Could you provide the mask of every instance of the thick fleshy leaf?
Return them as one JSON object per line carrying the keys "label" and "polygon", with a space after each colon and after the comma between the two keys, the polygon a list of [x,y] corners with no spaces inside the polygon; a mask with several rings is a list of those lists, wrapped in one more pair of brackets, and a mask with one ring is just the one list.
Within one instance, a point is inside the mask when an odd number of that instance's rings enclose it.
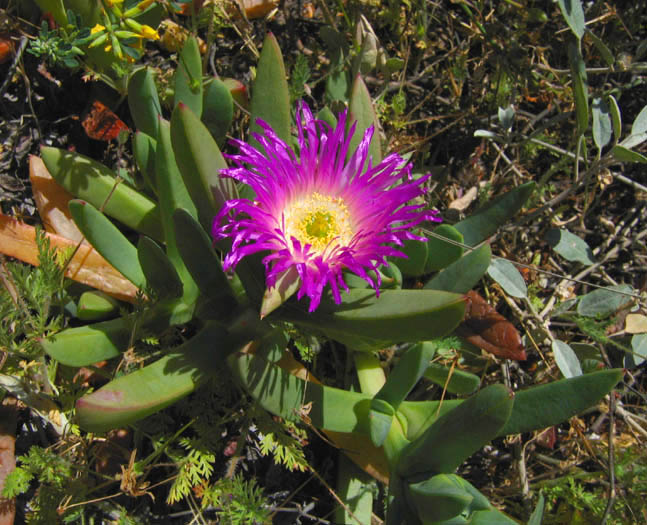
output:
{"label": "thick fleshy leaf", "polygon": [[339,454],[337,466],[337,481],[335,490],[337,494],[346,504],[343,508],[340,506],[336,509],[334,519],[336,523],[371,523],[374,497],[372,489],[375,485],[373,479],[366,473],[361,470],[356,466],[343,454]]}
{"label": "thick fleshy leaf", "polygon": [[438,474],[426,480],[408,484],[406,489],[407,493],[407,498],[416,511],[423,524],[443,521],[457,516],[467,509],[474,499],[465,489],[454,474]]}
{"label": "thick fleshy leaf", "polygon": [[464,236],[464,243],[470,246],[475,246],[495,233],[499,227],[503,225],[519,211],[534,190],[536,186],[534,182],[529,182],[516,187],[508,192],[493,199],[469,217],[454,225],[454,227]]}
{"label": "thick fleshy leaf", "polygon": [[544,428],[558,424],[594,405],[605,395],[622,379],[623,369],[613,369],[595,372],[569,379],[565,379],[530,388],[516,392],[514,404],[510,418],[498,434],[499,436],[522,433]]}
{"label": "thick fleshy leaf", "polygon": [[356,122],[356,128],[349,149],[349,156],[354,152],[364,135],[365,130],[372,126],[374,131],[369,148],[369,152],[368,159],[371,160],[373,166],[377,165],[382,159],[381,141],[379,135],[379,127],[377,117],[375,113],[370,95],[366,86],[360,75],[357,75],[352,86],[349,104],[349,115],[348,124],[349,128]]}
{"label": "thick fleshy leaf", "polygon": [[97,290],[85,291],[80,297],[77,306],[77,318],[84,321],[100,321],[115,316],[118,312],[119,305],[116,300],[104,293]]}
{"label": "thick fleshy leaf", "polygon": [[425,372],[424,377],[429,380],[443,387],[449,393],[465,395],[473,393],[478,387],[480,383],[480,377],[474,374],[454,368],[453,370],[440,364],[432,363]]}
{"label": "thick fleshy leaf", "polygon": [[148,135],[142,132],[137,131],[133,137],[133,152],[137,166],[147,188],[151,193],[156,193],[155,172],[156,141]]}
{"label": "thick fleshy leaf", "polygon": [[485,244],[479,248],[468,253],[448,266],[427,282],[424,287],[425,289],[440,290],[457,293],[465,293],[475,286],[488,269],[491,257],[491,250],[489,244]]}
{"label": "thick fleshy leaf", "polygon": [[375,399],[380,399],[386,401],[396,410],[415,386],[424,374],[436,352],[436,345],[431,342],[423,342],[414,345],[405,352],[400,358],[398,362],[389,375],[386,382],[375,396]]}
{"label": "thick fleshy leaf", "polygon": [[175,84],[174,105],[176,106],[181,102],[189,106],[196,116],[200,117],[202,113],[203,101],[202,76],[202,62],[200,54],[198,42],[194,36],[190,36],[186,40],[182,49],[179,55],[179,63],[175,75]]}
{"label": "thick fleshy leaf", "polygon": [[528,525],[541,525],[543,521],[545,502],[543,493],[540,493],[538,501],[536,506],[528,521]]}
{"label": "thick fleshy leaf", "polygon": [[234,112],[234,104],[230,89],[221,79],[215,77],[204,85],[203,106],[202,121],[205,125],[215,140],[219,147],[223,146],[225,142],[227,133],[232,123]]}
{"label": "thick fleshy leaf", "polygon": [[48,355],[65,365],[77,367],[86,366],[101,361],[111,359],[120,355],[127,347],[130,339],[132,327],[128,323],[126,319],[120,317],[115,319],[81,327],[69,328],[60,332],[49,338],[40,340],[40,344]]}
{"label": "thick fleshy leaf", "polygon": [[370,408],[368,416],[369,432],[370,437],[373,444],[378,447],[383,445],[389,433],[395,413],[394,408],[387,402],[381,399],[373,398],[370,403]]}
{"label": "thick fleshy leaf", "polygon": [[183,284],[175,268],[162,248],[154,241],[147,237],[141,235],[137,248],[137,256],[147,283],[156,293],[159,298],[169,299],[181,297],[183,290]]}
{"label": "thick fleshy leaf", "polygon": [[280,306],[293,295],[295,294],[302,284],[298,272],[295,267],[290,267],[280,276],[272,287],[267,288],[263,296],[260,312],[260,317],[264,318]]}
{"label": "thick fleshy leaf", "polygon": [[391,258],[398,266],[398,267],[405,276],[410,276],[417,277],[425,273],[425,268],[428,257],[429,251],[427,243],[416,240],[405,240],[403,246],[398,249],[408,257],[404,258],[398,257]]}
{"label": "thick fleshy leaf", "polygon": [[159,124],[159,118],[162,112],[157,90],[151,70],[146,67],[138,70],[130,77],[128,84],[128,103],[131,115],[135,123],[137,130],[144,133],[153,138],[157,137]]}
{"label": "thick fleshy leaf", "polygon": [[221,178],[219,174],[220,170],[228,167],[215,141],[209,131],[188,106],[181,103],[176,106],[172,116],[170,128],[172,144],[176,162],[192,201],[197,209],[200,221],[206,231],[210,231],[214,217],[227,200],[235,197],[235,188],[233,179]]}
{"label": "thick fleshy leaf", "polygon": [[166,254],[175,267],[184,286],[184,299],[188,304],[197,298],[198,290],[190,275],[178,250],[173,215],[174,211],[179,208],[187,210],[193,217],[197,217],[197,210],[189,195],[176,163],[171,144],[170,127],[168,121],[160,120],[159,137],[156,153],[156,177],[160,206],[161,217],[166,243]]}
{"label": "thick fleshy leaf", "polygon": [[[285,68],[280,48],[276,39],[272,33],[268,33],[264,41],[257,68],[257,72],[252,89],[251,108],[251,120],[250,133],[260,132],[261,128],[255,121],[260,118],[270,125],[280,139],[289,144],[291,119],[289,93]],[[255,140],[250,140],[251,145],[260,147]]]}
{"label": "thick fleshy leaf", "polygon": [[132,423],[162,409],[187,395],[208,378],[210,373],[223,366],[225,356],[233,350],[227,338],[227,330],[220,325],[214,323],[206,326],[194,337],[154,363],[127,375],[119,377],[96,391],[79,399],[76,404],[76,412],[80,426],[89,432],[103,432]]}
{"label": "thick fleshy leaf", "polygon": [[155,203],[129,186],[120,181],[113,172],[103,165],[91,159],[80,154],[52,147],[41,147],[41,156],[49,172],[56,181],[68,191],[78,198],[86,201],[122,223],[157,240],[163,237],[158,207]]}
{"label": "thick fleshy leaf", "polygon": [[425,267],[425,273],[441,270],[459,259],[463,254],[463,248],[459,245],[444,241],[440,236],[460,244],[464,242],[463,235],[451,225],[446,224],[442,224],[434,228],[433,232],[427,232],[428,257]]}
{"label": "thick fleshy leaf", "polygon": [[464,310],[463,297],[455,294],[433,290],[383,290],[378,299],[373,290],[353,289],[347,294],[343,294],[341,305],[336,305],[330,296],[325,297],[318,308],[314,313],[308,313],[305,308],[287,303],[277,314],[281,318],[325,335],[346,344],[354,350],[369,351],[398,342],[414,342],[431,339],[445,335],[453,329],[463,317]]}
{"label": "thick fleshy leaf", "polygon": [[233,297],[233,292],[227,276],[223,272],[220,258],[214,250],[212,241],[194,217],[184,209],[180,208],[173,213],[173,219],[175,227],[177,248],[188,270],[199,289],[201,294],[217,303],[222,302],[225,297]]}
{"label": "thick fleshy leaf", "polygon": [[365,394],[327,387],[317,383],[305,381],[297,377],[259,357],[246,354],[234,354],[228,358],[229,367],[235,378],[244,388],[263,408],[276,415],[292,421],[300,420],[303,407],[307,405],[311,408],[307,415],[312,424],[319,429],[341,432],[350,432],[366,429],[366,422],[371,396]]}
{"label": "thick fleshy leaf", "polygon": [[[451,473],[467,458],[498,435],[510,416],[514,401],[512,393],[503,385],[493,385],[482,390],[465,401],[453,410],[447,413],[434,422],[425,432],[402,452],[397,469],[399,474],[405,477],[413,476],[418,474]],[[469,433],[464,431],[470,429]]]}
{"label": "thick fleshy leaf", "polygon": [[68,204],[71,214],[80,230],[93,247],[115,268],[140,289],[145,286],[146,281],[137,257],[137,249],[106,216],[89,203],[79,200],[73,200]]}

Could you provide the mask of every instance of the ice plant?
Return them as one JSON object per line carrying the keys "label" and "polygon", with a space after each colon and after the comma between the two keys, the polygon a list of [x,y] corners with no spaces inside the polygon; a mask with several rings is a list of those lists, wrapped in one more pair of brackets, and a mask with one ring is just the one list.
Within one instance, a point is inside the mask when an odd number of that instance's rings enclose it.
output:
{"label": "ice plant", "polygon": [[411,175],[411,165],[395,152],[375,166],[367,159],[373,128],[367,130],[355,151],[348,154],[355,124],[346,133],[347,113],[342,112],[334,129],[314,118],[307,104],[301,102],[297,112],[299,156],[264,122],[259,120],[263,133],[253,135],[263,149],[238,140],[233,141],[240,153],[228,156],[235,166],[221,171],[221,175],[249,185],[256,194],[256,200],[236,199],[228,201],[214,220],[213,235],[216,240],[232,238],[232,247],[224,261],[224,269],[234,268],[243,257],[258,252],[269,252],[263,259],[266,271],[266,284],[269,289],[287,271],[296,271],[301,282],[297,297],[309,296],[311,313],[319,304],[324,288],[329,284],[336,303],[341,303],[340,288],[349,290],[342,275],[345,269],[367,280],[379,295],[380,275],[377,268],[387,263],[388,256],[407,257],[398,248],[407,239],[426,240],[413,234],[410,230],[424,220],[439,222],[438,213],[410,202],[425,193],[424,184],[429,175],[414,180]]}

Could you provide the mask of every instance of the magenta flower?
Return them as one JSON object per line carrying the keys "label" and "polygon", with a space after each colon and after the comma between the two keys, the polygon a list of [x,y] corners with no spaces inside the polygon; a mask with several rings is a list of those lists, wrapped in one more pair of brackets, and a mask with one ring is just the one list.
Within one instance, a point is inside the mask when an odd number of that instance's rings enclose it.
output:
{"label": "magenta flower", "polygon": [[262,146],[263,152],[242,141],[233,141],[241,153],[227,156],[236,166],[221,171],[221,175],[248,184],[256,192],[256,200],[236,199],[227,202],[214,220],[213,235],[216,240],[233,238],[232,249],[225,258],[223,268],[234,268],[243,257],[261,251],[270,252],[262,259],[266,269],[266,285],[271,288],[280,276],[289,270],[296,270],[301,282],[297,296],[300,300],[305,295],[310,298],[310,313],[318,307],[325,286],[329,284],[336,303],[341,303],[340,288],[349,290],[343,278],[343,270],[351,271],[366,280],[379,294],[380,272],[368,273],[387,263],[386,256],[407,257],[396,248],[406,239],[426,240],[411,233],[410,229],[425,220],[440,222],[436,211],[425,211],[423,205],[406,204],[425,193],[423,186],[429,175],[413,180],[411,176],[411,166],[399,154],[391,154],[376,166],[365,165],[374,128],[367,130],[355,152],[346,160],[355,125],[346,133],[346,112],[341,113],[337,126],[332,130],[324,121],[316,120],[305,103],[300,103],[297,112],[298,139],[300,150],[298,158],[289,146],[277,136],[269,125],[258,119],[264,133],[252,135]]}

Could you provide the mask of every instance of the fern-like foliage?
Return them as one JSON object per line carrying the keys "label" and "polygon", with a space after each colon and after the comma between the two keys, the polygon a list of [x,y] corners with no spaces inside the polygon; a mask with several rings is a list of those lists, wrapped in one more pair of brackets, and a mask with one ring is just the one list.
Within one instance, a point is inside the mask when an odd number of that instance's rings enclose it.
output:
{"label": "fern-like foliage", "polygon": [[87,484],[78,478],[71,462],[52,451],[36,446],[32,446],[26,455],[17,457],[19,465],[6,477],[2,496],[6,498],[12,498],[27,492],[32,482],[38,482],[39,486],[29,504],[30,510],[26,518],[27,523],[37,525],[49,525],[60,522],[59,506],[66,496],[81,497],[86,490]]}
{"label": "fern-like foliage", "polygon": [[[199,440],[187,438],[180,438],[179,443],[186,452],[184,456],[178,459],[179,472],[170,489],[167,499],[168,504],[172,504],[180,500],[188,495],[192,488],[203,484],[209,479],[213,472],[215,460],[215,455]],[[169,455],[175,455],[170,452]]]}
{"label": "fern-like foliage", "polygon": [[303,447],[307,442],[307,433],[305,429],[298,427],[295,423],[284,420],[276,421],[263,410],[254,410],[254,416],[260,435],[259,449],[264,456],[271,455],[276,464],[282,465],[291,471],[297,471],[304,472],[310,468],[304,454]]}
{"label": "fern-like foliage", "polygon": [[39,357],[43,352],[37,340],[61,329],[63,320],[62,313],[67,297],[65,292],[64,267],[66,254],[57,251],[50,246],[49,240],[41,230],[37,230],[36,240],[39,264],[37,268],[17,263],[3,263],[0,269],[3,286],[0,286],[0,346],[7,354],[8,358],[3,368],[4,373],[23,375],[24,363]]}
{"label": "fern-like foliage", "polygon": [[205,490],[202,502],[203,507],[212,506],[220,508],[218,524],[226,525],[270,525],[271,521],[269,507],[261,489],[254,480],[245,481],[241,475],[235,475],[230,479],[224,478]]}

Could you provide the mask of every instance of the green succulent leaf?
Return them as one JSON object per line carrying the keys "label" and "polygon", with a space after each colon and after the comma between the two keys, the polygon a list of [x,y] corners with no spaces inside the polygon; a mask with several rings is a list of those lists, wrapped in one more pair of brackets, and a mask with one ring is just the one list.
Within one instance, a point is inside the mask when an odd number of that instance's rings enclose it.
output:
{"label": "green succulent leaf", "polygon": [[348,294],[344,294],[340,305],[336,305],[330,296],[324,297],[316,311],[310,314],[301,306],[288,303],[274,315],[344,343],[354,350],[369,351],[398,342],[414,342],[433,339],[447,334],[462,320],[464,312],[464,298],[460,295],[434,290],[382,290],[378,299],[374,290],[351,289]]}
{"label": "green succulent leaf", "polygon": [[398,464],[398,473],[405,478],[419,474],[451,473],[467,458],[498,435],[510,416],[514,402],[513,394],[504,385],[494,385],[483,389],[437,420],[417,439],[402,452]]}
{"label": "green succulent leaf", "polygon": [[374,445],[378,447],[383,445],[389,433],[395,413],[394,408],[387,402],[382,399],[373,398],[370,403],[370,408],[368,416],[369,434]]}
{"label": "green succulent leaf", "polygon": [[133,152],[137,166],[146,186],[151,193],[156,194],[155,171],[156,141],[146,134],[138,131],[133,135]]}
{"label": "green succulent leaf", "polygon": [[423,524],[429,524],[450,519],[460,514],[469,507],[474,498],[457,480],[458,476],[451,474],[438,474],[424,481],[408,484],[406,491],[408,500]]}
{"label": "green succulent leaf", "polygon": [[85,291],[80,297],[77,306],[77,318],[84,321],[99,321],[104,320],[118,313],[119,304],[115,299],[100,291],[96,290]]}
{"label": "green succulent leaf", "polygon": [[[258,133],[262,131],[256,121],[260,118],[270,125],[280,139],[289,144],[290,138],[291,110],[286,72],[280,48],[276,39],[272,33],[268,33],[264,41],[258,64],[256,77],[253,84],[251,102],[251,120],[250,133]],[[261,147],[253,138],[250,142],[257,147]]]}
{"label": "green succulent leaf", "polygon": [[175,227],[177,247],[186,267],[196,283],[202,295],[217,303],[223,302],[228,297],[233,297],[233,292],[227,276],[223,272],[220,258],[214,250],[212,241],[198,222],[190,213],[180,207],[172,214]]}
{"label": "green succulent leaf", "polygon": [[371,397],[365,394],[327,387],[317,383],[304,381],[260,357],[247,354],[232,354],[227,361],[235,379],[243,386],[244,390],[256,400],[263,408],[276,415],[292,421],[299,421],[302,407],[312,403],[308,417],[314,426],[320,429],[341,432],[354,432],[362,429],[366,431],[366,422]]}
{"label": "green succulent leaf", "polygon": [[128,105],[137,130],[144,133],[153,138],[157,137],[159,124],[159,118],[162,112],[157,90],[151,70],[146,67],[137,70],[130,78],[128,84]]}
{"label": "green succulent leaf", "polygon": [[202,73],[202,63],[197,40],[194,36],[190,36],[186,41],[179,55],[179,63],[175,75],[175,86],[174,105],[176,106],[181,102],[187,105],[198,118],[202,116],[203,102]]}
{"label": "green succulent leaf", "polygon": [[214,78],[207,82],[204,87],[202,121],[215,140],[219,147],[222,147],[225,141],[227,133],[233,120],[234,112],[234,104],[230,89],[223,81],[218,78]]}
{"label": "green succulent leaf", "polygon": [[176,209],[182,208],[188,211],[192,216],[197,218],[197,210],[189,194],[178,169],[171,144],[170,127],[168,121],[160,120],[159,138],[156,153],[155,167],[161,214],[166,243],[166,254],[176,269],[184,287],[184,301],[188,304],[193,302],[198,294],[198,289],[190,275],[178,250],[176,239],[175,226],[173,222],[173,214]]}
{"label": "green succulent leaf", "polygon": [[212,225],[213,218],[222,207],[226,201],[235,196],[235,187],[232,179],[221,178],[219,174],[220,170],[228,167],[217,145],[209,131],[188,106],[181,103],[176,106],[173,112],[170,125],[172,146],[176,161],[187,190],[198,212],[199,219],[205,230],[209,231]]}
{"label": "green succulent leaf", "polygon": [[405,276],[411,276],[416,277],[422,275],[425,271],[426,263],[430,252],[427,243],[411,239],[406,239],[402,247],[397,248],[407,256],[406,258],[398,257],[389,258],[398,265],[398,267]]}
{"label": "green succulent leaf", "polygon": [[424,285],[424,289],[437,290],[444,290],[448,292],[461,293],[465,293],[473,288],[485,273],[489,267],[491,256],[491,250],[489,244],[484,244],[479,248],[470,252],[451,264],[436,275]]}
{"label": "green succulent leaf", "polygon": [[463,248],[459,245],[444,241],[438,237],[443,237],[451,241],[462,243],[464,242],[463,236],[457,229],[450,225],[446,224],[441,224],[432,231],[433,235],[427,234],[428,239],[427,244],[429,253],[425,267],[425,273],[429,273],[443,269],[459,259],[463,254]]}
{"label": "green succulent leaf", "polygon": [[104,258],[130,281],[141,289],[145,286],[146,280],[137,257],[137,249],[106,216],[89,203],[79,200],[71,200],[69,204],[69,210],[76,224],[87,240]]}
{"label": "green succulent leaf", "polygon": [[103,432],[130,424],[162,409],[192,392],[217,369],[224,365],[223,358],[233,350],[227,338],[227,330],[219,324],[213,323],[207,325],[194,337],[170,353],[153,363],[124,376],[119,377],[96,391],[79,399],[76,404],[76,412],[80,426],[89,432]]}
{"label": "green succulent leaf", "polygon": [[622,379],[623,373],[622,369],[610,369],[591,373],[568,379],[561,380],[515,392],[515,400],[511,415],[506,424],[499,432],[499,436],[522,433],[544,428],[560,423],[585,410],[596,403],[605,395]]}
{"label": "green succulent leaf", "polygon": [[431,342],[422,342],[414,345],[403,354],[398,362],[389,375],[386,382],[375,396],[375,399],[380,399],[385,401],[396,410],[415,386],[424,374],[435,354],[436,350],[436,345]]}
{"label": "green succulent leaf", "polygon": [[361,141],[366,130],[370,127],[374,128],[373,134],[369,148],[368,156],[368,160],[372,160],[372,165],[375,166],[382,160],[382,150],[381,141],[379,137],[379,125],[370,95],[366,86],[360,75],[357,75],[352,87],[349,104],[348,130],[355,122],[356,128],[349,147],[349,156],[354,152]]}
{"label": "green succulent leaf", "polygon": [[91,159],[80,154],[52,147],[41,147],[41,156],[49,172],[57,182],[76,197],[85,201],[126,225],[157,240],[163,239],[163,234],[158,206],[151,200],[122,182],[113,172],[103,165]]}
{"label": "green succulent leaf", "polygon": [[137,255],[147,283],[157,294],[159,298],[172,299],[181,297],[183,292],[183,284],[173,264],[169,259],[163,249],[154,241],[147,237],[142,236],[138,242],[137,251]]}
{"label": "green succulent leaf", "polygon": [[469,217],[454,225],[454,228],[460,232],[464,238],[464,243],[470,246],[475,246],[495,233],[499,227],[503,225],[519,211],[532,193],[536,186],[534,182],[529,182],[516,187],[508,192],[493,199]]}
{"label": "green succulent leaf", "polygon": [[448,392],[454,394],[471,394],[477,389],[480,383],[480,377],[474,374],[454,368],[453,371],[448,367],[435,363],[431,363],[425,372],[424,377],[429,380],[443,387]]}
{"label": "green succulent leaf", "polygon": [[84,326],[66,329],[46,339],[41,339],[40,344],[47,354],[64,365],[77,367],[86,366],[104,360],[108,360],[121,355],[128,345],[131,333],[131,326],[123,317]]}

